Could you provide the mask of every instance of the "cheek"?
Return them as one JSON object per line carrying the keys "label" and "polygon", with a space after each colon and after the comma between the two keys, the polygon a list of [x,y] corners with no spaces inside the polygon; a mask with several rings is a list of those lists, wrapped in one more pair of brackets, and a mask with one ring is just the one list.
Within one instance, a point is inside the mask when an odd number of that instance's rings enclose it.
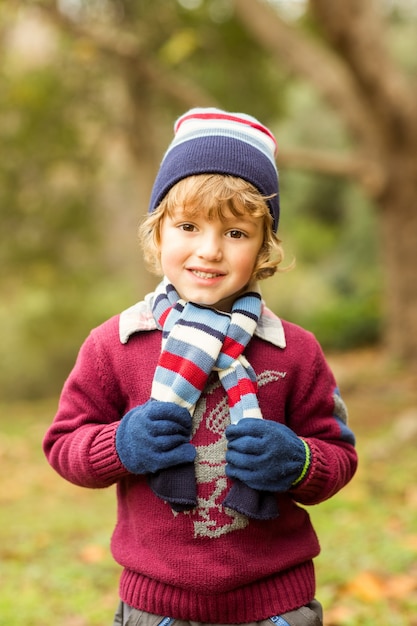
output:
{"label": "cheek", "polygon": [[168,268],[180,262],[184,255],[184,247],[174,244],[172,240],[170,241],[166,239],[161,243],[160,250],[160,261],[163,268]]}
{"label": "cheek", "polygon": [[245,254],[241,256],[241,266],[243,271],[244,267],[247,272],[252,273],[254,270],[258,262],[261,248],[257,245],[253,246],[247,250]]}

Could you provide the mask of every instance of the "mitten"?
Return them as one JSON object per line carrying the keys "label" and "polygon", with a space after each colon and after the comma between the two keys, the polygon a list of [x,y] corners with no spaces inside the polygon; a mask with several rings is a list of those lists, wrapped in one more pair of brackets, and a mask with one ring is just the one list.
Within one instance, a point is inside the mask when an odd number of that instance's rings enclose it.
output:
{"label": "mitten", "polygon": [[308,471],[310,460],[310,451],[307,443],[296,435],[292,430],[283,424],[267,420],[252,418],[243,418],[236,424],[228,426],[225,433],[228,443],[226,454],[226,474],[231,478],[239,480],[255,490],[283,493],[287,491],[300,482],[304,478]]}
{"label": "mitten", "polygon": [[250,487],[246,484],[235,478],[233,483],[223,502],[223,506],[230,508],[250,518],[258,520],[268,520],[273,519],[279,516],[277,498],[276,494],[269,491],[256,490]]}
{"label": "mitten", "polygon": [[135,474],[155,473],[162,469],[193,462],[196,455],[196,450],[190,442],[192,422],[191,415],[187,409],[171,402],[162,402],[154,400],[150,400],[144,404],[136,407],[129,411],[122,419],[117,429],[115,443],[117,452],[122,463],[127,470]]}

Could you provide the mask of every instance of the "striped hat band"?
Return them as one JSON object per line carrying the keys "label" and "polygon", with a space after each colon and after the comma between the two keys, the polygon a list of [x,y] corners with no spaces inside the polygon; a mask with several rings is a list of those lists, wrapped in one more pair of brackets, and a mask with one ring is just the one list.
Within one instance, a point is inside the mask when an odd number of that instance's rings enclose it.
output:
{"label": "striped hat band", "polygon": [[178,119],[174,126],[174,137],[163,158],[152,190],[149,213],[155,209],[174,185],[181,180],[192,175],[207,173],[230,175],[241,178],[252,184],[264,197],[273,196],[266,200],[273,219],[275,232],[278,227],[280,207],[278,174],[275,162],[277,143],[271,131],[254,117],[241,113],[230,113],[213,108],[195,108],[187,112]]}

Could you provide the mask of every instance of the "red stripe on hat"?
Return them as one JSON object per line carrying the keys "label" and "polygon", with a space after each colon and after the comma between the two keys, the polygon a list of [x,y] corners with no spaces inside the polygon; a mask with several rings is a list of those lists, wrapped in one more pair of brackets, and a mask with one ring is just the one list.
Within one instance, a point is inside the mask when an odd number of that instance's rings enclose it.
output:
{"label": "red stripe on hat", "polygon": [[178,120],[177,121],[174,127],[175,134],[178,131],[183,122],[192,119],[196,119],[209,120],[222,119],[247,125],[260,131],[267,135],[274,142],[275,148],[274,153],[276,154],[278,150],[278,147],[276,139],[269,129],[258,122],[256,122],[230,114],[224,113],[193,113],[195,114],[185,115]]}
{"label": "red stripe on hat", "polygon": [[201,392],[204,388],[207,379],[207,375],[203,370],[190,360],[163,350],[160,357],[158,365],[168,370],[175,372],[181,376]]}

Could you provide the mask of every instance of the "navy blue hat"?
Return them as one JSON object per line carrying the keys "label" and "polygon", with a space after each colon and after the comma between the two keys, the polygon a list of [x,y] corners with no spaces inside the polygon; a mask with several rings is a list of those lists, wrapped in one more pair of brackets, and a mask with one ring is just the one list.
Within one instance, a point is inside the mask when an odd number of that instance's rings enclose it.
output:
{"label": "navy blue hat", "polygon": [[241,113],[230,113],[214,108],[194,108],[180,117],[174,125],[175,136],[164,156],[152,190],[149,211],[155,210],[171,188],[179,181],[191,175],[207,173],[225,174],[241,178],[252,184],[264,196],[273,196],[266,201],[273,219],[273,229],[277,231],[280,211],[278,174],[275,162],[277,143],[271,131],[251,116]]}

